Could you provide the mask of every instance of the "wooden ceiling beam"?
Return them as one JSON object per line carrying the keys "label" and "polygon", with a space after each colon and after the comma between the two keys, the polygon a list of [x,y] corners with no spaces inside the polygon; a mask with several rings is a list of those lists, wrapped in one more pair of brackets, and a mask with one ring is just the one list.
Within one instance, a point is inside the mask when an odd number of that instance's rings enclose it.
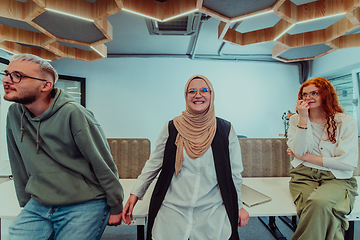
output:
{"label": "wooden ceiling beam", "polygon": [[235,44],[239,45],[243,45],[243,40],[242,36],[243,34],[230,28],[229,28],[226,33],[223,39],[225,41]]}
{"label": "wooden ceiling beam", "polygon": [[228,23],[230,22],[230,18],[216,12],[212,10],[205,7],[202,7],[198,10],[202,13],[210,16],[214,18],[224,22],[228,22]]}
{"label": "wooden ceiling beam", "polygon": [[1,38],[7,41],[20,43],[29,45],[42,47],[54,41],[55,41],[55,39],[48,37],[44,34],[30,31],[4,26],[0,24],[0,38]]}
{"label": "wooden ceiling beam", "polygon": [[338,38],[331,41],[331,45],[332,44],[338,48],[341,49],[345,48],[358,47],[360,46],[360,33],[356,33],[358,34],[354,34],[342,36]]}
{"label": "wooden ceiling beam", "polygon": [[269,42],[274,40],[274,33],[273,28],[265,28],[267,29],[262,29],[250,32],[244,33],[242,35],[242,45],[247,45],[259,43],[264,42]]}
{"label": "wooden ceiling beam", "polygon": [[107,56],[107,46],[104,44],[100,44],[92,47],[94,48],[96,53],[99,55],[101,56],[99,57],[106,58]]}
{"label": "wooden ceiling beam", "polygon": [[0,46],[1,48],[6,49],[6,50],[16,54],[22,53],[26,53],[36,55],[41,57],[47,60],[49,60],[53,61],[59,59],[59,58],[60,57],[55,54],[54,53],[42,48],[37,48],[25,46],[18,44],[14,42],[5,41],[0,44]]}
{"label": "wooden ceiling beam", "polygon": [[107,18],[105,18],[95,21],[94,22],[95,26],[104,34],[105,38],[96,42],[92,43],[92,45],[102,44],[103,43],[111,41],[113,38],[113,28],[109,21],[108,22]]}
{"label": "wooden ceiling beam", "polygon": [[85,18],[89,19],[93,19],[96,17],[93,10],[93,3],[83,0],[85,1],[64,0],[60,1],[56,0],[44,0],[45,6],[43,7],[53,10]]}
{"label": "wooden ceiling beam", "polygon": [[0,3],[0,16],[7,18],[23,21],[25,21],[30,16],[34,13],[41,9],[37,4],[29,0],[23,3],[15,0],[1,0]]}
{"label": "wooden ceiling beam", "polygon": [[123,5],[121,0],[98,0],[94,2],[92,7],[93,15],[93,20],[96,21],[101,20],[99,19],[105,18],[114,14],[121,11]]}
{"label": "wooden ceiling beam", "polygon": [[155,1],[156,0],[135,0],[137,1],[131,0],[123,0],[123,8],[128,10],[148,16],[150,16],[157,19],[163,20],[164,18],[164,14],[165,6],[163,3]]}
{"label": "wooden ceiling beam", "polygon": [[279,0],[272,6],[274,13],[276,10],[277,12],[279,8],[283,5],[285,1],[288,1],[286,0]]}
{"label": "wooden ceiling beam", "polygon": [[203,4],[203,0],[197,0],[196,3],[196,7],[197,9],[201,9]]}
{"label": "wooden ceiling beam", "polygon": [[330,16],[338,14],[345,13],[346,12],[346,8],[343,0],[317,0],[319,1],[311,2],[306,4],[300,5],[297,8],[297,22],[300,22],[314,19],[324,17]]}
{"label": "wooden ceiling beam", "polygon": [[[288,30],[293,24],[283,19],[282,19],[278,22],[272,27],[273,31],[273,39],[274,39],[282,34],[285,36],[287,36],[287,33],[283,33]],[[281,38],[277,39],[277,42],[280,42],[285,43],[280,39],[287,39],[285,38]]]}
{"label": "wooden ceiling beam", "polygon": [[48,50],[62,57],[73,59],[75,59],[85,61],[92,61],[100,59],[105,58],[95,51],[89,51],[75,48],[71,48],[66,46],[64,46],[56,42],[54,42],[46,47]]}
{"label": "wooden ceiling beam", "polygon": [[358,7],[350,11],[345,14],[346,18],[355,26],[359,26],[360,24],[360,8]]}
{"label": "wooden ceiling beam", "polygon": [[272,8],[267,8],[265,9],[251,13],[242,15],[237,17],[230,18],[230,21],[233,22],[241,21],[243,19],[249,18],[253,16],[260,15],[264,13],[265,13],[269,12],[273,10]]}
{"label": "wooden ceiling beam", "polygon": [[287,45],[292,48],[306,46],[321,44],[325,42],[326,41],[325,34],[325,30],[316,30],[318,31],[307,32],[293,35],[289,35]]}
{"label": "wooden ceiling beam", "polygon": [[222,39],[226,36],[225,35],[227,32],[230,26],[230,22],[227,22],[221,21],[218,27],[218,38],[220,39]]}
{"label": "wooden ceiling beam", "polygon": [[162,19],[166,19],[186,13],[195,10],[193,9],[197,9],[197,1],[195,0],[180,0],[182,1],[174,0],[169,0],[165,2],[164,1],[165,6],[164,13],[164,18]]}
{"label": "wooden ceiling beam", "polygon": [[350,11],[354,10],[354,9],[359,7],[360,5],[360,0],[346,0],[345,2],[344,0],[344,5],[345,9],[347,12]]}
{"label": "wooden ceiling beam", "polygon": [[325,29],[325,33],[326,41],[331,41],[336,38],[354,29],[356,26],[353,25],[350,20],[346,18],[342,18],[337,22]]}
{"label": "wooden ceiling beam", "polygon": [[292,1],[288,0],[287,0],[283,2],[283,4],[278,7],[279,8],[274,9],[274,14],[275,14],[285,20],[292,24],[296,23],[297,19],[297,5],[295,5]]}
{"label": "wooden ceiling beam", "polygon": [[272,57],[275,58],[279,56],[281,54],[285,52],[289,49],[290,49],[290,47],[282,45],[283,44],[276,44],[272,49]]}

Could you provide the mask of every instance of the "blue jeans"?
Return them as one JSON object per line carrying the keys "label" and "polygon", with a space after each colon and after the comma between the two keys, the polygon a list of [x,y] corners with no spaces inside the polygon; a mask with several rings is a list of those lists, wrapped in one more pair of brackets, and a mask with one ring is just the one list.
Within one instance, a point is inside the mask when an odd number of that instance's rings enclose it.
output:
{"label": "blue jeans", "polygon": [[93,200],[79,204],[62,206],[48,206],[37,203],[35,200],[31,199],[9,227],[9,235],[8,240],[20,240],[29,239],[33,240],[38,239],[46,240],[50,239],[69,240],[87,240],[100,239],[108,221],[110,214],[110,212],[105,199]]}

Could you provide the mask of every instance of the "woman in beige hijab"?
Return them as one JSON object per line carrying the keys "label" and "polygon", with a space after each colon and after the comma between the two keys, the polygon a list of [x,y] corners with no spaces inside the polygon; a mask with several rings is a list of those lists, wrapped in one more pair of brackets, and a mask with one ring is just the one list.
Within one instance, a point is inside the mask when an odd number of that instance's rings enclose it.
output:
{"label": "woman in beige hijab", "polygon": [[237,227],[246,225],[249,218],[248,212],[242,207],[241,194],[240,190],[242,182],[241,172],[243,170],[240,147],[235,131],[230,123],[220,118],[215,117],[214,104],[214,91],[211,83],[205,76],[195,75],[188,80],[185,87],[186,110],[165,125],[157,140],[155,149],[146,163],[139,177],[123,210],[123,221],[129,225],[132,218],[132,211],[138,199],[142,199],[149,185],[160,172],[150,203],[148,219],[147,239],[166,240],[195,239],[210,240],[239,239]]}

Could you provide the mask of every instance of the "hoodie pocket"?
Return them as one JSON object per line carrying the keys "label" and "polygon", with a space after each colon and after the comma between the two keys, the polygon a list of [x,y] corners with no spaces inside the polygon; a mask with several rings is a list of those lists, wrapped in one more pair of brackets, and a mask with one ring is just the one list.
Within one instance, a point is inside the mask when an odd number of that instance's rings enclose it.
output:
{"label": "hoodie pocket", "polygon": [[50,173],[34,175],[30,177],[26,186],[25,191],[30,194],[37,201],[42,204],[49,205],[62,205],[79,203],[85,201],[94,199],[94,192],[89,186],[84,179],[82,175],[78,174],[71,174],[64,172],[58,172],[56,173]]}

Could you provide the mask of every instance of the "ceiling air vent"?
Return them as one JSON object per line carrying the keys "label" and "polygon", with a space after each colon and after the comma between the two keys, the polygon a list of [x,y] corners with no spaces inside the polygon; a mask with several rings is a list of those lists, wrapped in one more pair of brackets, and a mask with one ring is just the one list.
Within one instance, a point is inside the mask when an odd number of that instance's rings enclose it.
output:
{"label": "ceiling air vent", "polygon": [[194,13],[189,15],[181,17],[176,18],[176,19],[164,22],[160,22],[153,20],[149,19],[145,19],[150,35],[191,35],[196,32],[196,31],[199,26],[201,15],[200,13]]}

